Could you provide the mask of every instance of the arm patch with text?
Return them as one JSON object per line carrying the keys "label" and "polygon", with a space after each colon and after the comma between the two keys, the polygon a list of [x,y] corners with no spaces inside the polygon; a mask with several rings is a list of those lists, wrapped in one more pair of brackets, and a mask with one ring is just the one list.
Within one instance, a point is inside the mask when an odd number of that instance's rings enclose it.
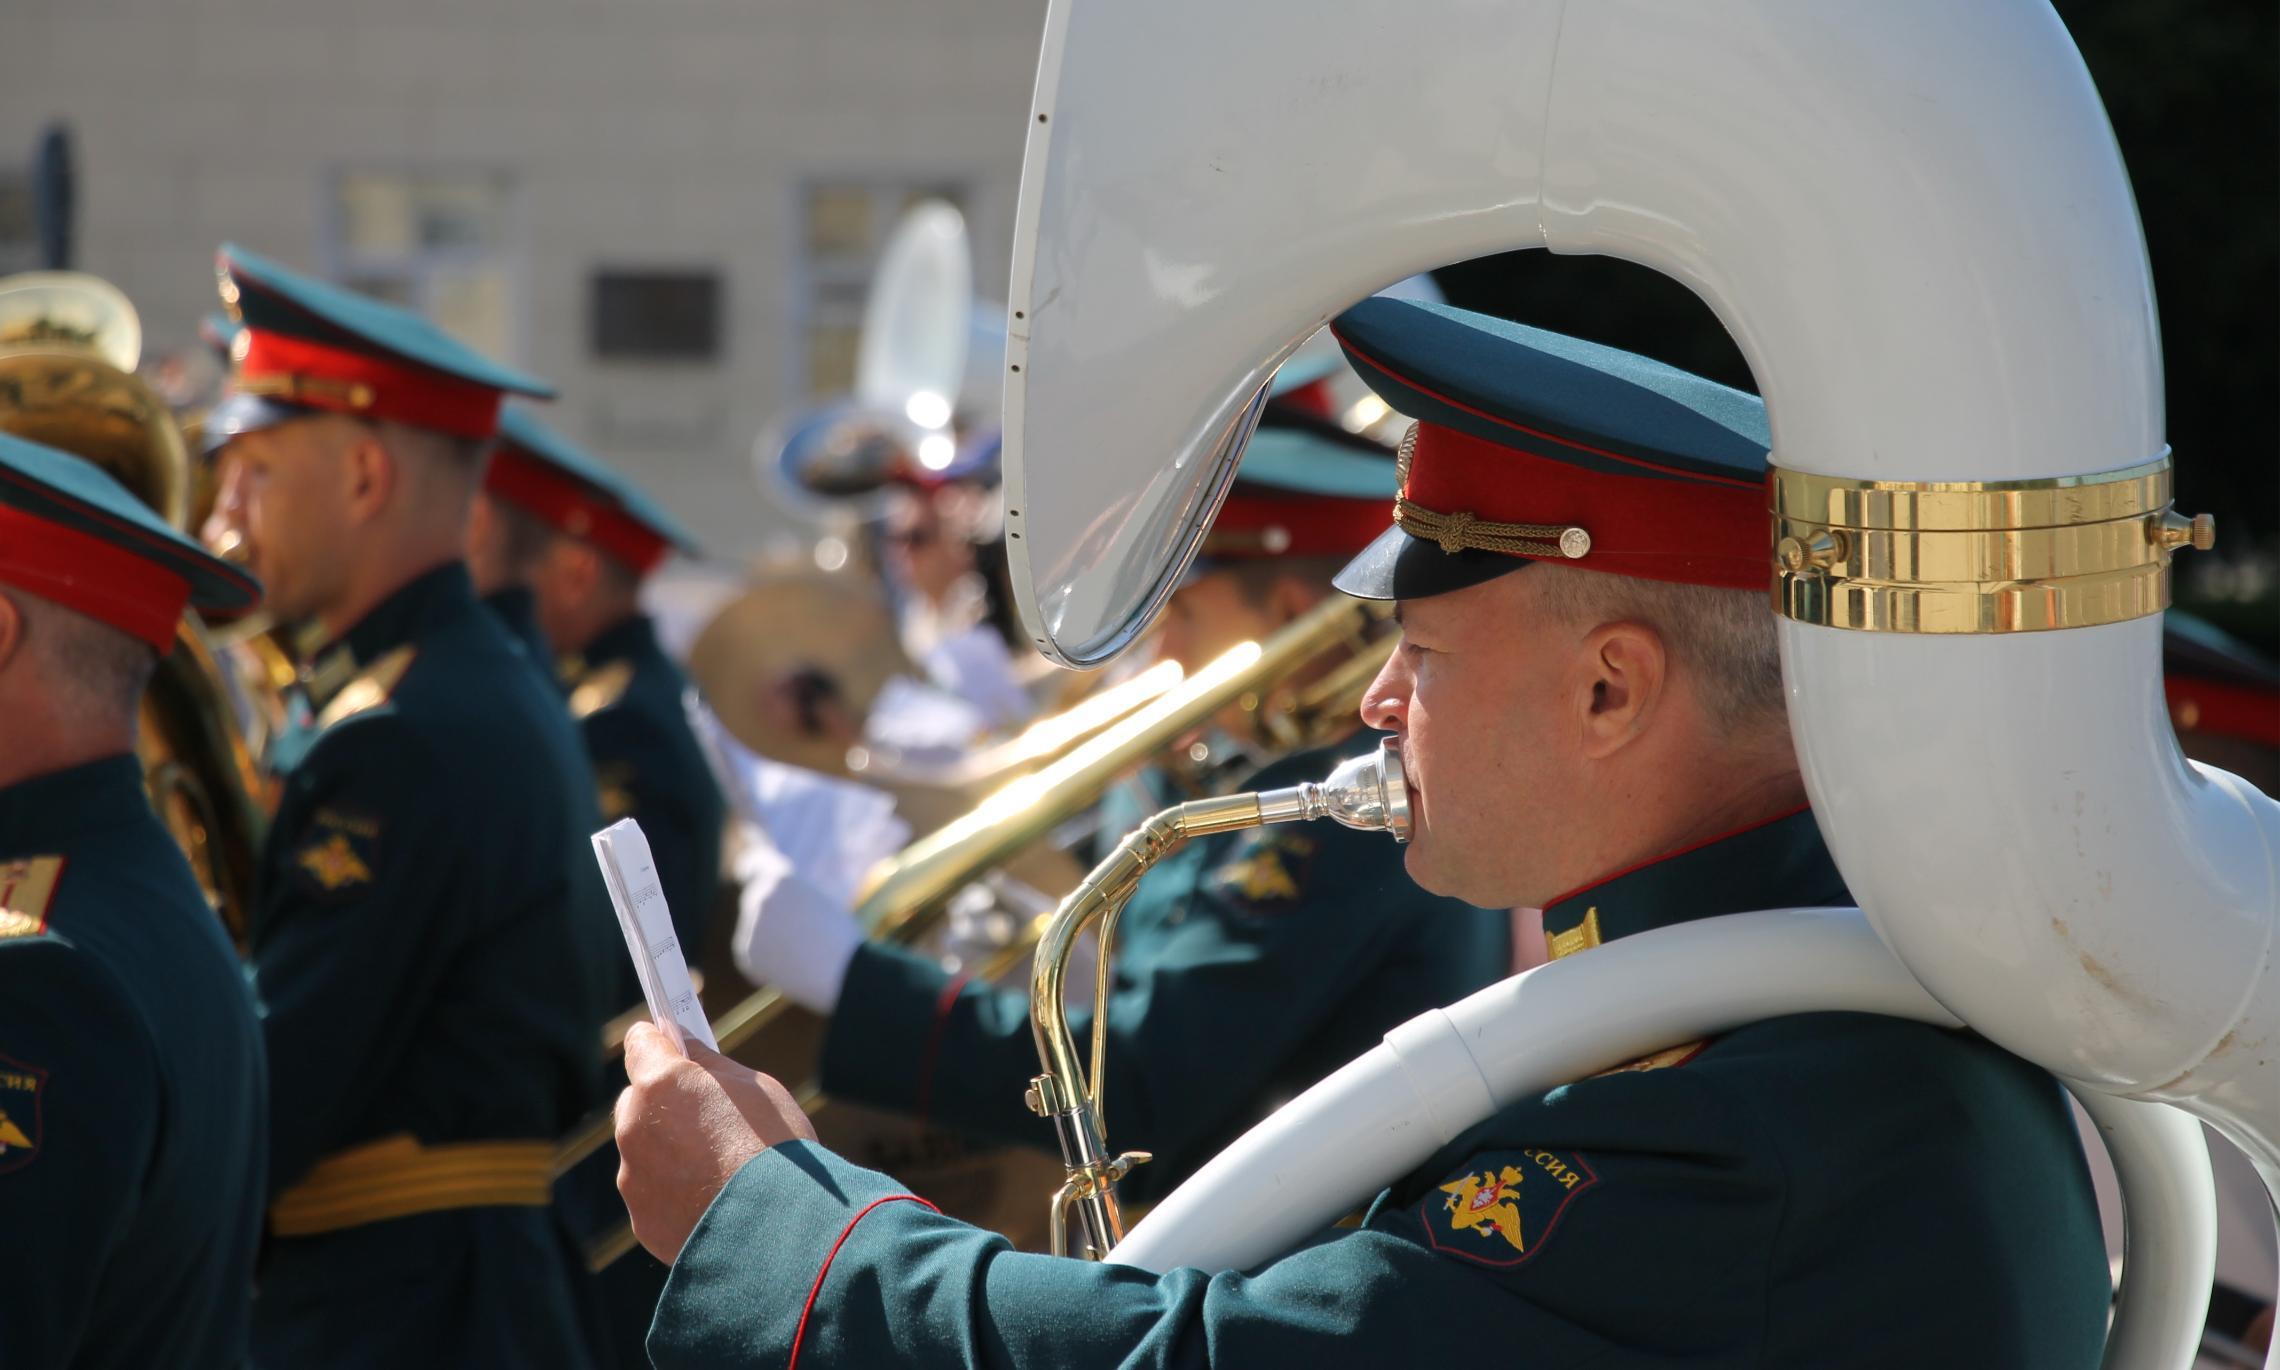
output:
{"label": "arm patch with text", "polygon": [[40,1153],[43,1137],[43,1098],[48,1071],[0,1053],[0,1175],[28,1166]]}
{"label": "arm patch with text", "polygon": [[374,883],[378,863],[381,822],[376,816],[362,811],[328,806],[317,809],[291,857],[295,877],[310,894],[327,898],[348,895]]}
{"label": "arm patch with text", "polygon": [[1547,1243],[1576,1198],[1599,1183],[1599,1176],[1579,1152],[1532,1149],[1484,1152],[1471,1158],[1471,1169],[1427,1191],[1418,1202],[1417,1214],[1429,1245],[1438,1252],[1486,1266],[1508,1269],[1531,1260]]}

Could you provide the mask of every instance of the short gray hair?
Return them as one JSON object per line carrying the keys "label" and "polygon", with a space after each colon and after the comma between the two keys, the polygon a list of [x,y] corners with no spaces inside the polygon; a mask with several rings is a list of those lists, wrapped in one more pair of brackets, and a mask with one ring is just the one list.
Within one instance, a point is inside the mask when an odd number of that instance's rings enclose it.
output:
{"label": "short gray hair", "polygon": [[1612,575],[1541,563],[1528,572],[1538,579],[1539,603],[1559,622],[1588,630],[1604,623],[1635,622],[1653,629],[1664,641],[1681,674],[1715,726],[1727,737],[1748,736],[1786,723],[1786,706],[1775,617],[1766,592],[1715,588]]}
{"label": "short gray hair", "polygon": [[155,651],[140,639],[80,613],[27,593],[16,597],[24,620],[26,647],[36,653],[66,697],[66,706],[80,714],[106,723],[134,718],[159,658]]}

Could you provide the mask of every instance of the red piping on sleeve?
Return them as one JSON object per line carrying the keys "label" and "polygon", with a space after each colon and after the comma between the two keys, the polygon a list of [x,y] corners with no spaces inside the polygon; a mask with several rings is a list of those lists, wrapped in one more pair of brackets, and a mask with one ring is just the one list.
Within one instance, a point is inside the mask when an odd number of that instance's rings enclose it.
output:
{"label": "red piping on sleeve", "polygon": [[806,1328],[828,1271],[840,1250],[864,1217],[884,1204],[900,1201],[917,1202],[930,1211],[939,1212],[935,1205],[913,1194],[889,1195],[872,1201],[851,1218],[834,1243],[816,1277],[802,1310],[787,1364],[787,1370],[796,1370]]}
{"label": "red piping on sleeve", "polygon": [[966,972],[954,978],[939,995],[935,1008],[932,1026],[920,1060],[919,1071],[914,1097],[914,1112],[921,1125],[930,1121],[933,1079],[950,1010],[962,991],[972,978],[972,972]]}

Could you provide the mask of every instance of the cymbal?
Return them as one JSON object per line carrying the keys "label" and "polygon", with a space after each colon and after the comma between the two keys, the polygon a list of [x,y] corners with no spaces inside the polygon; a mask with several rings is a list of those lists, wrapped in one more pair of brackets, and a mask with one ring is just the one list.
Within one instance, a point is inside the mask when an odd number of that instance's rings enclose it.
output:
{"label": "cymbal", "polygon": [[[698,635],[687,658],[690,674],[729,733],[761,756],[831,774],[847,774],[846,750],[853,737],[828,725],[842,723],[857,732],[884,683],[897,674],[923,678],[900,644],[893,613],[880,584],[863,575],[799,568],[760,570],[750,588],[724,606]],[[837,705],[819,697],[828,684]]]}

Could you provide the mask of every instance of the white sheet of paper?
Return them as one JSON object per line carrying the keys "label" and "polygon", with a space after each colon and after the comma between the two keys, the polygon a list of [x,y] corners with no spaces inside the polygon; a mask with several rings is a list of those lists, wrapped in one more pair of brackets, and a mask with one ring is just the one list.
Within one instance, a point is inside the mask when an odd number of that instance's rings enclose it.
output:
{"label": "white sheet of paper", "polygon": [[718,1047],[691,978],[674,929],[649,844],[635,820],[624,819],[593,835],[591,839],[654,1022],[680,1044],[692,1039],[717,1052]]}

